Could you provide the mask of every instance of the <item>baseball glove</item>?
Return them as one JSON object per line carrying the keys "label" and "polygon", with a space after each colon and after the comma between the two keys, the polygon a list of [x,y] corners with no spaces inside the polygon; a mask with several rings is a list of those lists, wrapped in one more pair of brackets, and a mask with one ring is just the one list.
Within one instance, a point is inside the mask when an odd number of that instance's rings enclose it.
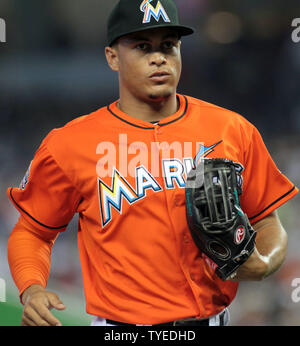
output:
{"label": "baseball glove", "polygon": [[231,277],[242,264],[247,260],[254,250],[256,233],[251,226],[247,216],[242,210],[240,206],[240,197],[242,193],[242,177],[241,173],[244,169],[242,165],[226,159],[202,159],[195,169],[192,169],[187,176],[185,191],[186,195],[186,213],[188,225],[193,239],[199,250],[212,260],[216,265],[216,274],[224,281]]}

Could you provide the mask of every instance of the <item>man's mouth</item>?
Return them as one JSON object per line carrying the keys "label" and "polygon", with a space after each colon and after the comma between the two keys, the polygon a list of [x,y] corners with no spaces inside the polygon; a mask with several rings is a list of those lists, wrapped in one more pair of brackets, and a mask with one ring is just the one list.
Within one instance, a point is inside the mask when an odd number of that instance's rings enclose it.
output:
{"label": "man's mouth", "polygon": [[152,81],[157,82],[163,82],[167,80],[170,76],[171,75],[167,72],[164,71],[160,72],[156,72],[149,76],[151,77],[149,77]]}

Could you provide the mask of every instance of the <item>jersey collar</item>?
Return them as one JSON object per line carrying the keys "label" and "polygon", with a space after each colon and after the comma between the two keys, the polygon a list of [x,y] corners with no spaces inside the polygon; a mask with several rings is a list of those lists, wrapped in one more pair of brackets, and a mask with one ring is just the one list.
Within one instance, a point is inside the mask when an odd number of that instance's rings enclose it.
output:
{"label": "jersey collar", "polygon": [[149,129],[153,129],[157,126],[165,126],[177,121],[182,118],[186,114],[188,107],[188,102],[187,97],[183,95],[177,94],[177,99],[178,97],[180,105],[177,112],[159,121],[155,126],[150,122],[138,119],[131,116],[125,113],[118,108],[117,105],[118,100],[107,106],[107,110],[115,117],[124,122],[132,126],[148,130]]}

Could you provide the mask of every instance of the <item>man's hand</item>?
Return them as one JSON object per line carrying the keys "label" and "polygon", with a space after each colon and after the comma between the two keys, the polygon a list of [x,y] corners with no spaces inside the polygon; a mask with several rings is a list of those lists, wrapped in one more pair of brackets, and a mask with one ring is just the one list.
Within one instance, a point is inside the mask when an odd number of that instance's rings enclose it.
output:
{"label": "man's hand", "polygon": [[284,261],[286,254],[288,241],[286,232],[282,226],[276,211],[275,211],[253,225],[254,228],[257,233],[255,250],[245,263],[236,271],[236,275],[232,275],[229,280],[234,281],[258,281],[262,280],[278,270]]}
{"label": "man's hand", "polygon": [[21,299],[24,305],[24,309],[22,317],[21,326],[62,326],[61,322],[49,311],[53,308],[59,310],[63,310],[66,308],[59,298],[55,293],[47,291],[40,285],[32,285],[23,292]]}
{"label": "man's hand", "polygon": [[244,264],[238,268],[235,275],[232,275],[231,281],[259,281],[263,280],[268,273],[269,268],[268,263],[268,258],[259,254],[258,250],[255,247],[255,250]]}

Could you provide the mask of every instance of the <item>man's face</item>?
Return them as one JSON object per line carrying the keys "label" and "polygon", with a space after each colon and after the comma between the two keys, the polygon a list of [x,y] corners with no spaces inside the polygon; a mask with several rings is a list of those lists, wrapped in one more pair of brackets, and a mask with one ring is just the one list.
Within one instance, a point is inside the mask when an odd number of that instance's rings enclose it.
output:
{"label": "man's face", "polygon": [[120,92],[125,91],[136,98],[146,101],[159,101],[168,97],[176,93],[177,86],[181,75],[181,64],[180,41],[176,31],[168,28],[156,28],[127,35],[119,39],[118,42],[114,47],[116,51],[115,70],[119,72]]}

